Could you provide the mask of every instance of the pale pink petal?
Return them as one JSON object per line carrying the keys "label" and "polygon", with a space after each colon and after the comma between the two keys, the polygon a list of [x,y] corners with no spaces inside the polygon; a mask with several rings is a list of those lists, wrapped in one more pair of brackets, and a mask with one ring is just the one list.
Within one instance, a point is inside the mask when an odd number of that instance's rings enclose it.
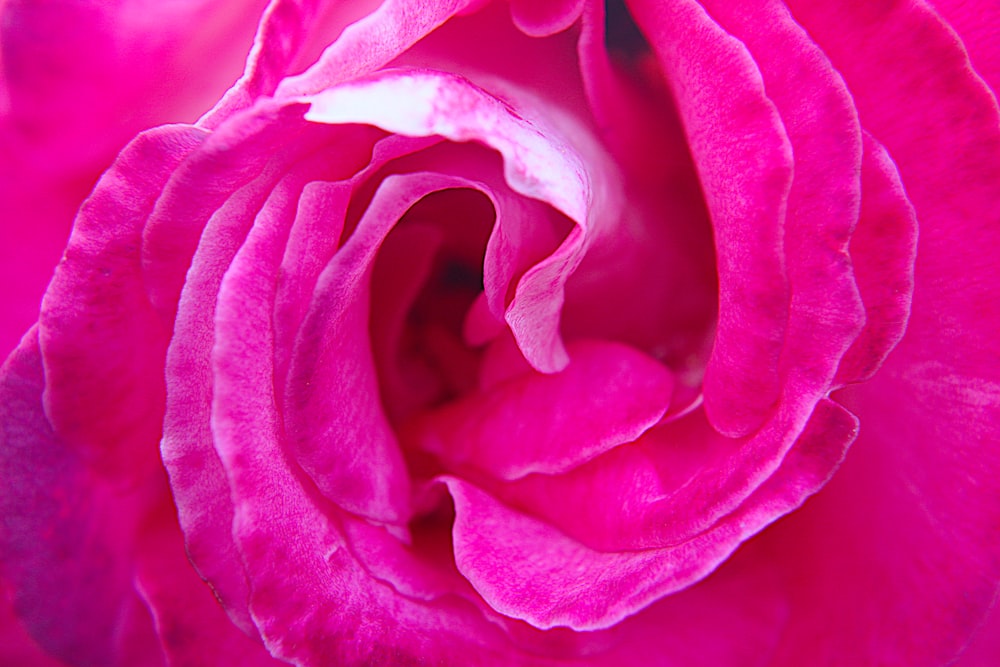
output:
{"label": "pale pink petal", "polygon": [[789,191],[792,184],[792,157],[790,143],[774,103],[767,97],[759,69],[744,45],[719,27],[693,0],[667,4],[641,0],[628,3],[657,55],[674,92],[714,225],[720,289],[718,325],[714,347],[704,379],[706,409],[714,426],[730,436],[744,435],[760,426],[779,396],[778,360],[787,327],[789,291],[782,244]]}
{"label": "pale pink petal", "polygon": [[672,375],[659,362],[625,345],[599,341],[570,343],[571,363],[561,372],[549,375],[533,372],[496,385],[486,392],[473,394],[416,417],[401,433],[407,444],[438,456],[450,470],[474,469],[478,473],[509,480],[538,472],[563,472],[623,443],[630,442],[659,421],[669,406],[673,385]]}
{"label": "pale pink petal", "polygon": [[[603,201],[615,201],[612,183],[605,172],[611,166],[599,160],[585,167],[579,151],[559,139],[560,134],[514,115],[507,104],[464,81],[448,75],[423,71],[391,71],[373,79],[336,87],[306,100],[312,105],[306,118],[325,123],[367,122],[388,130],[414,136],[440,135],[455,141],[481,141],[503,155],[506,181],[515,192],[547,202],[577,225],[554,253],[527,271],[519,282],[505,316],[527,358],[539,371],[552,372],[564,367],[568,361],[558,328],[565,283],[579,263],[587,245],[600,235],[600,224],[606,224]],[[560,119],[587,153],[599,150],[589,146],[583,129],[572,128],[572,119]],[[402,94],[411,102],[404,108],[389,102]]]}
{"label": "pale pink petal", "polygon": [[272,96],[283,78],[300,72],[306,64],[313,63],[325,47],[337,40],[346,27],[368,15],[378,7],[382,0],[355,0],[351,2],[335,2],[331,0],[271,0],[263,13],[242,76],[216,105],[197,122],[201,126],[213,129],[234,114],[251,106],[258,98]]}

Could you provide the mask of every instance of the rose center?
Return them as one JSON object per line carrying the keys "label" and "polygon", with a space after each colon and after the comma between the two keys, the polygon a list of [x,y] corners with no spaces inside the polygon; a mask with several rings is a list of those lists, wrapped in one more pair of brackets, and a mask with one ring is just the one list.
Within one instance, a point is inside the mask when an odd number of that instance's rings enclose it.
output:
{"label": "rose center", "polygon": [[495,216],[492,205],[485,195],[470,189],[453,189],[430,194],[411,207],[383,243],[374,267],[372,290],[371,336],[383,403],[390,420],[397,425],[415,412],[439,405],[471,391],[476,384],[481,352],[467,344],[463,332],[464,321],[475,300],[483,293],[483,257],[487,240]]}

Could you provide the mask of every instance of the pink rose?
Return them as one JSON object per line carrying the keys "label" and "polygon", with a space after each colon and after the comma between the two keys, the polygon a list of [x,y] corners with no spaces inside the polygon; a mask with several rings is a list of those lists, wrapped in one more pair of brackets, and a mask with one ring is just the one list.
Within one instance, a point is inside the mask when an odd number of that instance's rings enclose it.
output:
{"label": "pink rose", "polygon": [[[994,38],[1000,13],[986,3],[871,3],[667,1],[592,2],[273,2],[264,12],[244,76],[199,121],[147,129],[124,148],[81,207],[37,320],[3,366],[0,382],[3,664],[72,665],[662,665],[667,666],[944,665],[971,644],[956,665],[989,665],[998,657],[996,620],[987,618],[1000,574],[1000,376],[995,254],[1000,246],[1000,51]],[[11,172],[0,191],[20,205],[4,229],[13,239],[48,192],[59,209],[76,200],[49,175],[86,174],[116,138],[84,155],[81,138],[143,97],[157,79],[124,63],[91,91],[104,115],[66,114],[68,93],[21,106],[35,42],[14,38],[28,3],[2,6],[10,120],[3,135],[21,164],[55,160],[50,172]],[[122,3],[101,28],[126,44],[159,32],[143,9]],[[185,72],[174,56],[202,26],[165,22],[155,71]],[[180,109],[199,97],[171,92],[171,101],[127,129],[184,118]],[[60,240],[59,216],[39,210],[39,245]],[[29,143],[25,122],[35,120],[60,141]],[[45,272],[46,255],[26,253],[24,271]],[[14,195],[37,178],[34,199]]]}

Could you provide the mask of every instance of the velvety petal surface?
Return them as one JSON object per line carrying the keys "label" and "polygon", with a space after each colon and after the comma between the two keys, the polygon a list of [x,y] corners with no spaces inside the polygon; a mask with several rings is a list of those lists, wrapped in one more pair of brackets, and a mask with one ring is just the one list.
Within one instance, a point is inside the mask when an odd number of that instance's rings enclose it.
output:
{"label": "velvety petal surface", "polygon": [[548,523],[508,507],[470,483],[453,477],[442,478],[455,502],[456,519],[454,530],[456,564],[492,608],[543,629],[564,625],[581,631],[607,628],[664,595],[681,589],[708,574],[744,540],[778,517],[796,508],[831,477],[857,433],[857,419],[831,400],[822,402],[780,469],[757,489],[739,508],[702,533],[673,547],[621,552],[596,551],[575,540]]}
{"label": "velvety petal surface", "polygon": [[105,477],[91,468],[75,449],[59,439],[42,410],[43,369],[36,328],[31,329],[0,370],[0,467],[7,482],[0,492],[0,509],[5,517],[0,535],[4,557],[4,579],[12,585],[14,609],[35,641],[68,665],[153,666],[163,665],[147,609],[132,587],[132,542],[143,512],[149,501],[143,488],[150,482],[148,471],[123,480]]}
{"label": "velvety petal surface", "polygon": [[403,435],[409,445],[439,456],[452,471],[469,467],[501,479],[512,479],[539,472],[549,473],[565,471],[610,449],[633,440],[659,421],[669,406],[674,382],[668,370],[655,360],[623,345],[597,341],[571,344],[571,362],[563,371],[550,375],[535,372],[511,379],[486,392],[455,401],[437,410],[422,413],[407,425]]}
{"label": "velvety petal surface", "polygon": [[642,0],[628,3],[650,42],[671,85],[683,121],[713,223],[719,275],[719,311],[716,338],[704,379],[705,405],[713,425],[728,436],[745,435],[760,425],[779,397],[778,363],[787,329],[789,289],[782,242],[793,168],[791,145],[774,103],[766,94],[761,73],[745,45],[727,33],[695,2],[684,1],[667,5]]}
{"label": "velvety petal surface", "polygon": [[[6,2],[0,10],[0,83],[0,151],[4,156],[0,170],[0,283],[14,287],[0,293],[0,306],[5,314],[0,329],[0,356],[6,355],[36,318],[41,297],[66,242],[75,211],[117,153],[137,132],[162,123],[194,120],[226,90],[240,70],[263,0],[199,1],[168,3],[123,2]],[[212,68],[200,65],[211,60]]]}
{"label": "velvety petal surface", "polygon": [[[612,195],[600,162],[585,167],[578,152],[559,139],[559,133],[544,133],[531,123],[511,114],[504,102],[465,82],[444,74],[421,71],[388,72],[370,81],[345,84],[308,99],[311,105],[307,119],[329,123],[370,122],[391,131],[418,136],[437,134],[455,141],[478,140],[492,147],[504,157],[505,178],[512,189],[525,196],[546,201],[577,225],[554,253],[527,271],[520,281],[504,316],[527,359],[538,369],[548,373],[563,368],[569,360],[558,332],[559,311],[564,299],[564,284],[581,259],[585,248],[599,233],[601,202]],[[412,102],[404,109],[390,103],[390,99],[403,94]],[[578,142],[585,143],[587,136],[573,133]]]}
{"label": "velvety petal surface", "polygon": [[[779,653],[778,664],[798,664],[806,656],[833,661],[881,660],[892,664],[931,665],[947,662],[964,643],[994,597],[998,572],[996,504],[980,493],[997,479],[997,403],[995,261],[982,249],[996,246],[1000,124],[993,96],[971,68],[954,34],[922,3],[844,6],[792,1],[791,11],[829,56],[852,89],[863,125],[884,145],[894,162],[920,225],[912,309],[906,335],[872,381],[844,392],[844,398],[858,413],[863,425],[857,447],[825,493],[789,520],[784,537],[791,563],[810,563],[808,573],[793,565],[799,609],[846,610],[820,617],[800,612]],[[895,44],[898,57],[869,68],[877,54],[875,40]],[[832,632],[829,619],[838,619]]]}

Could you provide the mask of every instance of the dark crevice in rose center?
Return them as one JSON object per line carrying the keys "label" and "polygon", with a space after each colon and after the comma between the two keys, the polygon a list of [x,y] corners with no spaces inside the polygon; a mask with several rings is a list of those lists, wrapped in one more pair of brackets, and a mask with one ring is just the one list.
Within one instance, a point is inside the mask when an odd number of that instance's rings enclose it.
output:
{"label": "dark crevice in rose center", "polygon": [[610,53],[632,58],[651,52],[650,45],[642,34],[623,0],[608,0],[605,4],[605,45]]}
{"label": "dark crevice in rose center", "polygon": [[463,325],[470,307],[483,290],[483,255],[495,215],[490,200],[481,193],[465,188],[433,193],[425,197],[408,211],[385,240],[375,263],[372,292],[371,335],[383,404],[390,421],[397,425],[415,413],[441,405],[473,390],[477,382],[481,351],[466,344],[463,335]]}

